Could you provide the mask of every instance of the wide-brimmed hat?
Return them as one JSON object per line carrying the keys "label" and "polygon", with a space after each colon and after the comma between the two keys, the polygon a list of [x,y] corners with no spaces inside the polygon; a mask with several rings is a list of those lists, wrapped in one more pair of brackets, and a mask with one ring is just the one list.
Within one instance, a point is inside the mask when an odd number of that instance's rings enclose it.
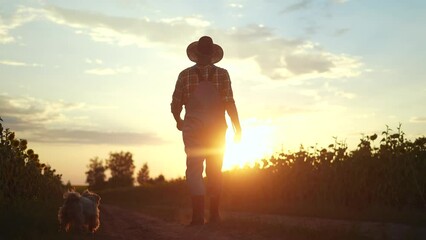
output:
{"label": "wide-brimmed hat", "polygon": [[192,42],[187,48],[187,55],[190,60],[197,63],[200,57],[211,57],[211,63],[213,64],[218,62],[223,58],[224,52],[223,54],[223,49],[218,45],[213,43],[213,41],[211,37],[207,36],[204,36],[199,39],[199,41]]}

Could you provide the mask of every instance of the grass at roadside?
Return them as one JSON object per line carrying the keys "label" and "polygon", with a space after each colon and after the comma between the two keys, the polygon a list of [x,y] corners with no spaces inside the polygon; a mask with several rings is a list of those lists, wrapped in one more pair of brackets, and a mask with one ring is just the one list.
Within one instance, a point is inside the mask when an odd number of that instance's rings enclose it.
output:
{"label": "grass at roadside", "polygon": [[0,229],[0,239],[27,240],[37,240],[41,239],[48,240],[53,239],[51,240],[71,239],[66,235],[58,231],[59,227],[57,216],[58,209],[61,203],[59,200],[57,201],[15,201],[8,204],[4,203],[0,204],[0,225],[2,226]]}
{"label": "grass at roadside", "polygon": [[[57,215],[59,208],[63,203],[62,196],[58,196],[48,200],[26,200],[0,201],[0,240],[6,239],[15,240],[71,240],[76,239],[76,236],[71,233],[64,233],[63,231],[59,231],[59,223]],[[83,192],[88,186],[79,186],[74,189],[79,192]],[[91,239],[91,236],[84,236],[78,235],[77,239]]]}

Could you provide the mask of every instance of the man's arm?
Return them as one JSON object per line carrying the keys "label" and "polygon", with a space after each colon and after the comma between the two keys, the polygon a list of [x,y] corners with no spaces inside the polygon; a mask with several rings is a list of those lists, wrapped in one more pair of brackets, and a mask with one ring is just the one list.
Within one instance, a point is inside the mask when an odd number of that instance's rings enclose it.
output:
{"label": "man's arm", "polygon": [[180,115],[182,110],[182,102],[183,94],[182,85],[180,79],[180,75],[176,83],[175,89],[173,93],[171,107],[171,111],[176,122],[176,126],[178,130],[182,131],[183,125],[183,120]]}
{"label": "man's arm", "polygon": [[224,76],[224,88],[223,88],[225,99],[225,109],[227,112],[231,120],[233,129],[235,134],[234,141],[239,142],[241,138],[241,126],[240,124],[238,112],[236,106],[233,96],[233,92],[229,75],[229,74],[225,69]]}
{"label": "man's arm", "polygon": [[[181,111],[174,111],[172,110],[173,115],[175,120],[176,120],[176,126],[178,130],[182,131],[183,125],[183,120],[180,116]],[[182,108],[181,109],[182,111]]]}
{"label": "man's arm", "polygon": [[238,112],[236,107],[235,102],[228,102],[225,106],[227,112],[231,120],[233,127],[233,128],[235,135],[234,139],[237,143],[238,142],[241,140],[241,127],[239,119]]}

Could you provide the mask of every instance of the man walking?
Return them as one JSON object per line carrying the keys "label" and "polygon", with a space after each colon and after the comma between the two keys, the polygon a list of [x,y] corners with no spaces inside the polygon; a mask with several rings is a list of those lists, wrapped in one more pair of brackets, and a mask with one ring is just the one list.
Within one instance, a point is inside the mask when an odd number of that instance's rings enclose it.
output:
{"label": "man walking", "polygon": [[[182,131],[186,156],[186,180],[191,194],[192,206],[192,218],[191,225],[204,225],[204,199],[207,192],[210,196],[210,211],[209,222],[220,222],[219,208],[222,180],[222,166],[225,142],[225,137],[227,126],[225,118],[225,110],[230,117],[235,134],[235,139],[239,141],[241,134],[241,129],[230,80],[227,70],[213,65],[223,59],[223,49],[218,45],[213,43],[212,38],[204,36],[187,46],[187,55],[191,61],[195,62],[195,65],[184,70],[179,74],[176,84],[171,105],[171,110],[176,121],[178,130]],[[204,161],[206,161],[207,191],[203,181]],[[185,115],[184,120],[180,117],[183,104],[185,108]]]}

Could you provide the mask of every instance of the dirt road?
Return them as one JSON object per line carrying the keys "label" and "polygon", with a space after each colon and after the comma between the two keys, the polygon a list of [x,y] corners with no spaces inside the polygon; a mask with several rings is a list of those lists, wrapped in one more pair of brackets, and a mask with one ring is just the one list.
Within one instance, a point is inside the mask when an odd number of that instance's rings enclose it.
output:
{"label": "dirt road", "polygon": [[[310,218],[247,214],[229,213],[224,216],[228,220],[220,226],[208,225],[197,227],[186,227],[182,224],[168,222],[129,210],[110,205],[102,205],[101,210],[101,226],[99,230],[95,235],[95,239],[104,240],[220,240],[235,240],[292,239],[302,240],[309,239],[389,239],[393,240],[406,239],[426,239],[426,228],[413,228],[408,226],[396,224],[388,224],[368,222],[355,222],[335,220],[330,220]],[[267,227],[258,227],[258,223],[266,224]],[[248,221],[251,223],[243,224]]]}
{"label": "dirt road", "polygon": [[179,224],[169,223],[156,218],[151,217],[110,205],[103,205],[101,209],[101,226],[99,231],[95,235],[95,239],[104,240],[187,240],[230,240],[231,238],[223,235],[216,231],[214,226],[188,227]]}

